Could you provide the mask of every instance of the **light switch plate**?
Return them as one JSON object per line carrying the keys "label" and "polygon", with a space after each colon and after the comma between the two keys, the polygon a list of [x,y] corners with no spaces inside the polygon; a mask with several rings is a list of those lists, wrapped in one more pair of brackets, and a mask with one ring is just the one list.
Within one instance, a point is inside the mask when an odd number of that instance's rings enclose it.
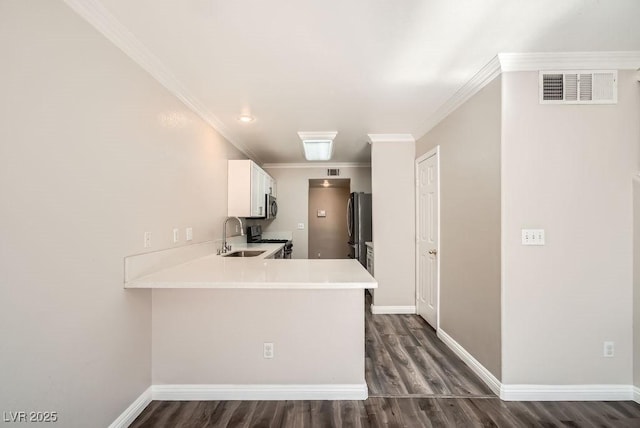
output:
{"label": "light switch plate", "polygon": [[526,245],[539,246],[545,245],[545,229],[522,229],[522,245]]}
{"label": "light switch plate", "polygon": [[304,223],[298,223],[297,228],[299,230],[304,230],[305,226]]}
{"label": "light switch plate", "polygon": [[191,227],[187,227],[185,231],[185,237],[187,241],[189,241],[193,240],[193,230]]}

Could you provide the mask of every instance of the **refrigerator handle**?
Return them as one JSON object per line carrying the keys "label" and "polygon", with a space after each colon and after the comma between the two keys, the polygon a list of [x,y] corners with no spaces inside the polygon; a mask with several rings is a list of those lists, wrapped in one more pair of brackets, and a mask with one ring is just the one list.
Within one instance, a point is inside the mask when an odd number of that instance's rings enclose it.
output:
{"label": "refrigerator handle", "polygon": [[350,196],[348,201],[347,208],[347,222],[349,238],[350,240],[352,236],[352,221],[351,210],[352,200]]}

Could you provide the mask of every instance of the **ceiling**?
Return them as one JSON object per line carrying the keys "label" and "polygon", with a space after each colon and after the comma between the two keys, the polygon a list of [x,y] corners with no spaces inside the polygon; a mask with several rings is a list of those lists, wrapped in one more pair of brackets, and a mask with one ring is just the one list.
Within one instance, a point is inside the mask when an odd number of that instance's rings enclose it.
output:
{"label": "ceiling", "polygon": [[[224,135],[259,162],[304,162],[298,131],[337,131],[332,162],[369,162],[370,149],[366,142],[368,133],[412,133],[417,139],[428,130],[429,117],[498,52],[640,51],[640,1],[635,0],[286,0],[92,0],[144,47],[165,71]],[[238,115],[251,113],[256,119],[250,124],[239,123]]]}

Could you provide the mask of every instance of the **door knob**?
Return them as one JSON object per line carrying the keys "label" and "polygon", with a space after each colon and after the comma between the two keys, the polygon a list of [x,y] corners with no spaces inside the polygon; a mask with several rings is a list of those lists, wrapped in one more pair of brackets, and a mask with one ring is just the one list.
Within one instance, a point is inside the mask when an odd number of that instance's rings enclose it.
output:
{"label": "door knob", "polygon": [[435,255],[437,254],[437,250],[430,250],[429,249],[428,254]]}

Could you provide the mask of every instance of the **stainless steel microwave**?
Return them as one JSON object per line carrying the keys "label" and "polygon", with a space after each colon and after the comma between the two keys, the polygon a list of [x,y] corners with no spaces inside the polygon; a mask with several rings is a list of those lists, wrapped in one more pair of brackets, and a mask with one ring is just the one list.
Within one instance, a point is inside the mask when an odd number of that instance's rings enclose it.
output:
{"label": "stainless steel microwave", "polygon": [[266,219],[272,219],[276,218],[278,210],[278,206],[276,200],[276,198],[271,195],[267,194],[266,197]]}

